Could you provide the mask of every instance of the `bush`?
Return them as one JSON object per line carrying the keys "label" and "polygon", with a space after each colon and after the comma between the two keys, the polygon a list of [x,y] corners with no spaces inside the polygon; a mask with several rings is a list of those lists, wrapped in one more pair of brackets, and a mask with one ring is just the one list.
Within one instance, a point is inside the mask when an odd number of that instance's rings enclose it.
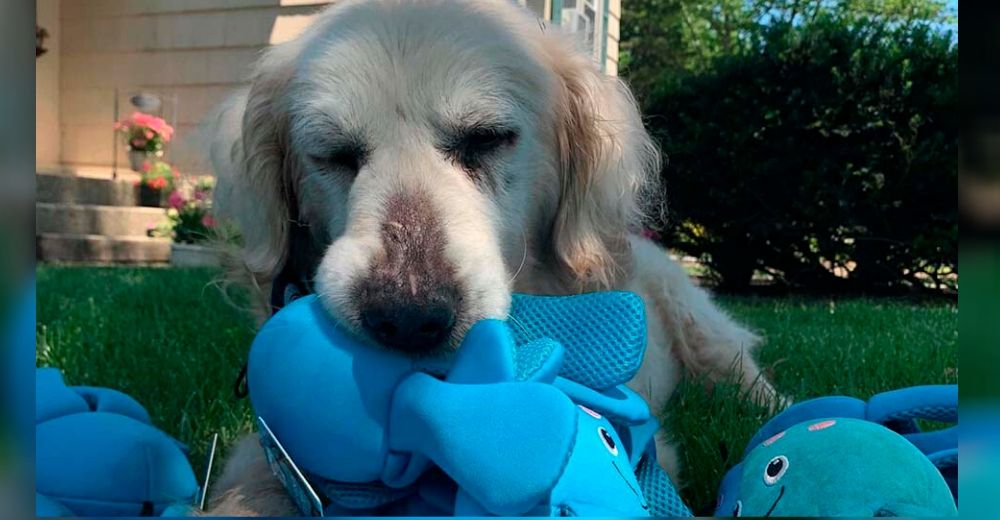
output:
{"label": "bush", "polygon": [[949,35],[921,25],[897,26],[870,20],[848,26],[823,17],[803,28],[784,24],[761,28],[760,43],[739,55],[717,58],[707,71],[664,81],[646,102],[652,133],[657,136],[670,163],[663,169],[670,211],[662,233],[666,244],[703,259],[725,289],[746,289],[755,271],[766,271],[780,283],[818,290],[896,288],[949,282],[957,267],[957,47]]}

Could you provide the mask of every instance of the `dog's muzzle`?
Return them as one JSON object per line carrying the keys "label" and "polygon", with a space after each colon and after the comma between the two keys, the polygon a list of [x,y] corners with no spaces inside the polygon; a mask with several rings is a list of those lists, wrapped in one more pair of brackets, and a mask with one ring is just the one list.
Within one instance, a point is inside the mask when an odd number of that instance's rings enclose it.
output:
{"label": "dog's muzzle", "polygon": [[366,276],[355,285],[354,293],[361,325],[375,340],[388,347],[413,353],[425,353],[439,348],[449,339],[462,310],[462,293],[453,264],[445,256],[446,236],[429,199],[423,193],[397,195],[389,199],[381,226],[382,251],[373,261]]}

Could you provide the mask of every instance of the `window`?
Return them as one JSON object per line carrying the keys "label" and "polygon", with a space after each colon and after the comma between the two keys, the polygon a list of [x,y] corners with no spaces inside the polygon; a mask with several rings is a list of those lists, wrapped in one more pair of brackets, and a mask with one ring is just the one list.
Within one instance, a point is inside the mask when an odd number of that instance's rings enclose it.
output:
{"label": "window", "polygon": [[[532,11],[535,15],[544,20],[549,19],[561,25],[567,30],[578,35],[595,60],[604,66],[605,24],[606,9],[608,0],[516,0],[516,2]],[[553,13],[547,17],[547,11]]]}
{"label": "window", "polygon": [[568,30],[578,34],[591,52],[595,59],[600,60],[602,51],[603,19],[603,12],[605,0],[563,0],[561,8],[561,24]]}

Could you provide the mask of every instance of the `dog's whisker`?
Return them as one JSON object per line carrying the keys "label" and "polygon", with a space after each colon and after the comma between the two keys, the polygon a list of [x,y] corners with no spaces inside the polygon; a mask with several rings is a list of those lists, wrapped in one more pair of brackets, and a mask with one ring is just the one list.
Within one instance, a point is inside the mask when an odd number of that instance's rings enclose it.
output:
{"label": "dog's whisker", "polygon": [[519,329],[526,336],[528,336],[528,329],[521,323],[512,315],[508,313],[507,317],[508,321]]}
{"label": "dog's whisker", "polygon": [[520,264],[518,268],[514,274],[508,282],[510,284],[512,284],[521,272],[525,265],[527,256],[527,249],[528,251],[526,235],[523,229],[520,229],[523,243],[523,251],[522,258]]}

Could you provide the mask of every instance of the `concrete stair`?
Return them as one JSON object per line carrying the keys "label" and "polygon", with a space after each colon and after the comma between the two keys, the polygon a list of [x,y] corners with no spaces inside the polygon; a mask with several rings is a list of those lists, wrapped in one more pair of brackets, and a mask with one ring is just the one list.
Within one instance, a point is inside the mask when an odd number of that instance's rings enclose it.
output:
{"label": "concrete stair", "polygon": [[147,264],[168,262],[170,257],[171,243],[170,239],[156,239],[143,236],[107,236],[87,234],[47,233],[38,233],[36,237],[36,255],[41,260],[69,263],[140,263]]}
{"label": "concrete stair", "polygon": [[164,221],[166,217],[163,208],[138,207],[138,190],[135,185],[137,176],[129,171],[116,180],[111,180],[110,171],[84,172],[51,171],[37,173],[36,228],[36,255],[39,260],[72,263],[164,263],[170,261],[170,239],[150,238],[146,231]]}
{"label": "concrete stair", "polygon": [[111,179],[49,173],[39,173],[37,179],[36,200],[54,203],[61,203],[116,206],[137,206],[139,202],[138,193],[133,181],[125,180],[110,181]]}
{"label": "concrete stair", "polygon": [[146,236],[148,230],[165,220],[164,210],[160,208],[74,204],[68,203],[51,203],[37,202],[36,207],[36,233],[47,233],[88,234],[111,236]]}

